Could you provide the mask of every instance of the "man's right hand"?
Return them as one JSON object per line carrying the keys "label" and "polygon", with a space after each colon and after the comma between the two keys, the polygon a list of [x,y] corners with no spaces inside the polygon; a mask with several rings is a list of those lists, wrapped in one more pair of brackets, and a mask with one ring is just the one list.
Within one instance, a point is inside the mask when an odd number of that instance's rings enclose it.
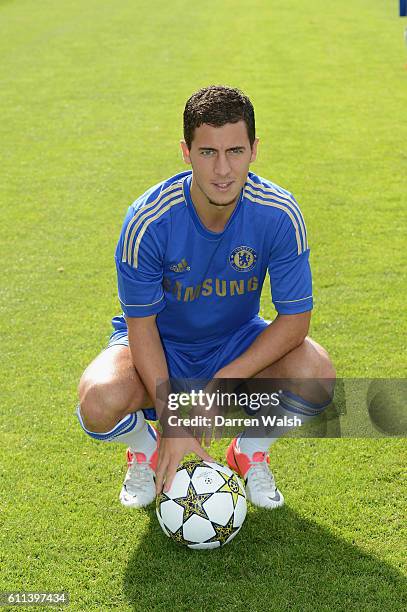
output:
{"label": "man's right hand", "polygon": [[202,459],[206,461],[215,462],[215,460],[203,449],[195,438],[188,436],[180,438],[162,437],[161,440],[159,450],[157,471],[156,472],[156,490],[157,496],[163,490],[165,492],[169,490],[175,475],[176,471],[184,456],[190,453],[194,453]]}

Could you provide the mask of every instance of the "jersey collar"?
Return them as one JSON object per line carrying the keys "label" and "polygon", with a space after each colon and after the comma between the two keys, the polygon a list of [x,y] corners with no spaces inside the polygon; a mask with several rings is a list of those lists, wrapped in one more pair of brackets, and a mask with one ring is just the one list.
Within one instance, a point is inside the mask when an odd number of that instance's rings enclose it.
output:
{"label": "jersey collar", "polygon": [[242,204],[243,198],[243,193],[244,189],[242,189],[237,203],[234,210],[222,232],[214,232],[205,227],[200,218],[196,210],[191,197],[190,191],[192,179],[192,173],[184,179],[183,184],[184,197],[186,202],[189,213],[190,214],[198,232],[209,240],[213,240],[215,241],[221,239],[231,225],[238,214]]}

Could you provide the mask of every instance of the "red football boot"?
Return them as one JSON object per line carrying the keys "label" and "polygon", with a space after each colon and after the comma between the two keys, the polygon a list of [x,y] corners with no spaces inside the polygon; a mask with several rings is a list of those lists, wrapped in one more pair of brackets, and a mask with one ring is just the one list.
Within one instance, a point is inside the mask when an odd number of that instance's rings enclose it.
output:
{"label": "red football boot", "polygon": [[276,487],[274,477],[268,466],[270,460],[268,452],[255,452],[252,457],[242,452],[239,447],[239,438],[234,438],[228,448],[226,453],[226,457],[229,467],[237,472],[245,480],[247,497],[250,502],[257,506],[272,509],[284,505],[284,499],[281,493]]}

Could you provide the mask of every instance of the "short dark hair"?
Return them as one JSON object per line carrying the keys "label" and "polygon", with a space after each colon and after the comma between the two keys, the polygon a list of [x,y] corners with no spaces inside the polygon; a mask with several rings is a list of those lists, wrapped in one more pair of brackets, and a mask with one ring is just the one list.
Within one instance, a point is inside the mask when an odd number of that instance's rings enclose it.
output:
{"label": "short dark hair", "polygon": [[184,134],[184,138],[189,150],[190,149],[196,128],[203,124],[208,124],[215,127],[220,127],[228,123],[234,123],[243,120],[246,124],[250,145],[253,145],[255,138],[255,118],[253,105],[248,97],[238,89],[226,86],[217,85],[219,86],[212,85],[201,89],[196,92],[190,97],[186,103],[183,116]]}

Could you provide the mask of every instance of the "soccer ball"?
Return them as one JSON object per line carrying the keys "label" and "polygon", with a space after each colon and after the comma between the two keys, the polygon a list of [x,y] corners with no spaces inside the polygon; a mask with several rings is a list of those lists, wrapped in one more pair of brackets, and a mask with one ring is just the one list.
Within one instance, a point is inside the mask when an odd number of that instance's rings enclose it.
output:
{"label": "soccer ball", "polygon": [[207,549],[220,547],[231,541],[238,533],[245,519],[247,511],[246,495],[245,490],[239,478],[227,467],[215,463],[198,460],[186,461],[179,467],[175,476],[170,490],[157,496],[156,511],[159,522],[165,534],[174,540],[193,549]]}

